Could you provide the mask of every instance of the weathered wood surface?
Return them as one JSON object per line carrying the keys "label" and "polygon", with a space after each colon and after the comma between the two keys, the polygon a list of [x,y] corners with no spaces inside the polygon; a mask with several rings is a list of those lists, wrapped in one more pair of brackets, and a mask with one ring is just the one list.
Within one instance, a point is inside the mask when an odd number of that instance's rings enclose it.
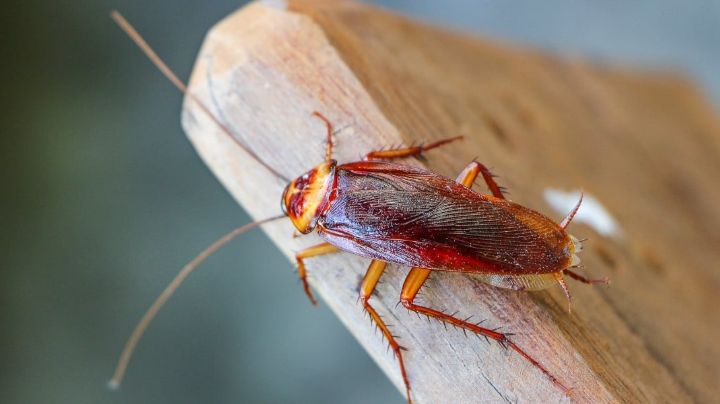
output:
{"label": "weathered wood surface", "polygon": [[[498,45],[419,24],[373,8],[348,1],[292,1],[286,10],[278,2],[253,4],[226,18],[210,31],[198,58],[190,86],[251,148],[288,177],[296,177],[323,159],[324,125],[309,114],[318,109],[343,130],[337,135],[336,157],[341,162],[356,160],[366,150],[463,134],[467,140],[427,153],[426,167],[453,178],[474,156],[494,168],[511,192],[511,199],[560,219],[542,199],[545,187],[582,188],[596,196],[622,224],[624,237],[603,237],[585,225],[573,224],[571,233],[590,238],[582,257],[591,276],[610,276],[614,284],[608,289],[570,283],[575,297],[573,314],[568,314],[561,290],[520,293],[491,288],[461,274],[436,274],[423,291],[422,300],[436,308],[459,312],[518,333],[515,340],[574,390],[572,402],[713,402],[720,396],[720,321],[716,312],[720,299],[720,208],[720,127],[710,107],[690,85],[670,75],[620,71]],[[516,354],[423,319],[395,307],[406,268],[390,267],[375,304],[409,349],[406,358],[417,403],[568,401],[543,375]],[[203,158],[237,200],[256,218],[278,214],[282,184],[219,132],[218,128],[190,103],[186,102],[182,124]],[[309,260],[310,282],[398,387],[403,386],[396,363],[380,334],[374,333],[357,300],[357,285],[369,261],[345,253]],[[304,246],[319,242],[315,235],[294,239],[290,221],[266,226],[266,231],[288,258]]]}

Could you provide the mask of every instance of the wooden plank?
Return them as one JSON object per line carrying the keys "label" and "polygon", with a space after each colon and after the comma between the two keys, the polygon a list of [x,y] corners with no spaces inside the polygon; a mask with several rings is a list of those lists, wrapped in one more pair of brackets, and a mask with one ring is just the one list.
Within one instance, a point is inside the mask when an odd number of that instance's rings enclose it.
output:
{"label": "wooden plank", "polygon": [[[222,21],[210,31],[197,60],[189,87],[254,151],[288,177],[296,177],[323,160],[324,124],[309,115],[316,110],[325,113],[338,127],[336,158],[342,162],[357,160],[362,153],[385,146],[435,140],[462,133],[467,140],[427,154],[426,167],[453,178],[476,155],[498,173],[516,201],[560,219],[542,198],[547,188],[584,188],[616,217],[623,229],[622,236],[603,236],[590,226],[572,224],[572,234],[591,238],[581,256],[592,276],[611,276],[611,289],[570,284],[576,299],[569,315],[561,291],[520,293],[491,288],[466,275],[436,274],[423,291],[423,302],[520,333],[514,339],[574,390],[572,397],[577,402],[711,402],[718,396],[720,375],[720,323],[713,309],[719,302],[720,186],[720,126],[710,107],[692,87],[674,76],[611,69],[482,41],[414,22],[371,7],[344,1],[255,2]],[[385,276],[376,305],[409,349],[406,357],[415,398],[418,403],[498,401],[562,401],[567,399],[550,381],[516,354],[434,322],[430,324],[395,306],[406,269],[392,266]],[[191,103],[185,103],[182,123],[201,156],[235,198],[257,219],[277,214],[284,184],[252,160]],[[357,285],[369,262],[345,253],[308,260],[311,284],[399,388],[403,387],[396,362],[379,334],[374,333],[357,300]],[[294,239],[290,221],[266,226],[267,233],[289,258],[298,250],[319,241],[314,235]]]}

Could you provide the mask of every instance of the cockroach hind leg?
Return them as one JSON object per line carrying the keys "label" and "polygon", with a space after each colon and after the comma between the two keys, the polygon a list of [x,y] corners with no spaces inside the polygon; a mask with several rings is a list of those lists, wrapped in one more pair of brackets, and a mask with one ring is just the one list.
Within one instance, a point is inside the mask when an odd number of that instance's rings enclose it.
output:
{"label": "cockroach hind leg", "polygon": [[573,219],[578,211],[582,203],[584,195],[584,191],[580,191],[580,197],[576,205],[562,221],[561,220],[560,226],[562,229],[566,229]]}
{"label": "cockroach hind leg", "polygon": [[593,285],[598,284],[610,285],[611,281],[608,277],[597,279],[590,279],[583,276],[574,272],[569,269],[565,269],[563,272],[571,278],[580,282]]}
{"label": "cockroach hind leg", "polygon": [[417,314],[419,313],[440,320],[444,325],[449,324],[472,332],[487,339],[490,338],[496,341],[502,346],[512,349],[538,369],[569,397],[570,390],[565,385],[537,360],[512,341],[509,337],[510,334],[503,333],[482,327],[477,323],[471,323],[434,309],[413,303],[420,289],[423,285],[432,271],[431,270],[418,267],[413,267],[404,282],[401,292],[401,302],[405,308]]}

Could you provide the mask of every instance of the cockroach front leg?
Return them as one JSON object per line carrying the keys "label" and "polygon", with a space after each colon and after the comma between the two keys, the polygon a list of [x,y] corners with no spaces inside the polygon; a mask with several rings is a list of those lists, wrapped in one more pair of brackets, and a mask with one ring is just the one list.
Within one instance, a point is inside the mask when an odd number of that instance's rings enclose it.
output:
{"label": "cockroach front leg", "polygon": [[332,137],[334,132],[333,130],[333,126],[329,119],[322,114],[318,111],[315,111],[311,114],[323,121],[326,127],[327,137],[326,160],[328,163],[332,160],[333,142]]}
{"label": "cockroach front leg", "polygon": [[312,293],[308,284],[306,270],[304,262],[304,259],[332,253],[339,251],[339,249],[329,243],[322,243],[302,250],[296,254],[296,259],[299,277],[303,285],[304,290],[313,305],[317,305],[317,302]]}
{"label": "cockroach front leg", "polygon": [[505,199],[503,192],[504,188],[500,186],[495,182],[494,177],[490,170],[481,163],[474,161],[468,164],[455,181],[469,188],[471,188],[478,174],[482,174],[483,178],[493,195],[498,198]]}
{"label": "cockroach front leg", "polygon": [[371,151],[363,157],[363,161],[383,159],[393,159],[414,156],[418,156],[425,152],[463,138],[462,136],[453,137],[444,139],[425,145],[415,146],[411,147],[376,151]]}
{"label": "cockroach front leg", "polygon": [[410,386],[402,355],[403,347],[399,345],[387,326],[384,321],[370,304],[369,301],[376,286],[380,278],[383,273],[387,263],[379,260],[373,260],[370,265],[362,282],[360,289],[360,299],[364,308],[369,314],[371,318],[376,324],[389,343],[390,347],[398,359],[402,377],[405,384],[408,403],[411,403]]}
{"label": "cockroach front leg", "polygon": [[472,332],[479,335],[498,341],[502,346],[511,348],[527,360],[544,374],[556,385],[569,395],[570,389],[565,386],[542,365],[535,359],[508,338],[511,334],[502,333],[479,326],[479,324],[472,323],[433,309],[415,304],[414,299],[432,271],[429,269],[413,267],[405,280],[402,288],[400,301],[407,309],[426,316],[435,318],[441,321]]}

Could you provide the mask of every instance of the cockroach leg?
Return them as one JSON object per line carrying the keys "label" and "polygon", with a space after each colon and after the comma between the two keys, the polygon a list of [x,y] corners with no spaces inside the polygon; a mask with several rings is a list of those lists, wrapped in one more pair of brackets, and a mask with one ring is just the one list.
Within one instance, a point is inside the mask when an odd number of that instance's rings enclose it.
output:
{"label": "cockroach leg", "polygon": [[426,307],[414,304],[414,299],[432,271],[424,268],[413,267],[404,282],[401,292],[401,302],[408,310],[441,320],[442,322],[447,323],[482,336],[498,341],[502,346],[511,348],[537,368],[544,374],[568,396],[572,390],[564,385],[541,364],[508,338],[508,334],[502,333],[473,324],[448,314]]}
{"label": "cockroach leg", "polygon": [[505,199],[503,192],[503,188],[496,183],[493,175],[488,168],[479,162],[475,161],[479,166],[480,171],[488,187],[494,196],[498,198]]}
{"label": "cockroach leg", "polygon": [[317,302],[312,293],[308,284],[306,270],[304,262],[304,259],[332,253],[340,251],[338,248],[329,243],[323,243],[309,247],[296,253],[296,259],[299,277],[303,285],[304,290],[313,305],[317,305]]}
{"label": "cockroach leg", "polygon": [[454,137],[443,139],[426,145],[422,145],[404,148],[398,148],[383,150],[371,151],[363,157],[363,161],[383,159],[393,159],[414,156],[418,156],[427,151],[447,144],[456,140],[461,140],[463,136]]}
{"label": "cockroach leg", "polygon": [[393,336],[388,327],[369,302],[373,292],[387,264],[385,261],[373,260],[370,265],[361,284],[360,291],[360,299],[363,305],[364,309],[368,312],[372,319],[378,326],[382,333],[388,341],[391,348],[398,359],[399,364],[402,377],[405,384],[408,403],[412,403],[410,394],[411,390],[402,354],[403,347],[398,344],[395,337]]}
{"label": "cockroach leg", "polygon": [[494,196],[501,199],[506,199],[502,192],[503,188],[498,185],[494,180],[493,175],[487,167],[477,161],[473,161],[465,167],[465,168],[457,178],[456,181],[469,188],[471,188],[478,174],[482,174],[483,178],[493,195]]}
{"label": "cockroach leg", "polygon": [[563,272],[572,279],[588,284],[610,284],[610,280],[606,277],[601,279],[590,279],[576,273],[568,269]]}
{"label": "cockroach leg", "polygon": [[472,188],[476,178],[480,171],[480,163],[473,161],[465,167],[461,173],[457,176],[456,181],[457,182],[468,188]]}
{"label": "cockroach leg", "polygon": [[579,200],[575,206],[568,215],[564,218],[560,224],[561,229],[566,229],[573,219],[578,211],[582,203],[584,195],[585,194],[581,191]]}
{"label": "cockroach leg", "polygon": [[568,304],[568,313],[571,313],[572,296],[564,280],[563,275],[565,271],[563,271],[565,270],[553,273],[553,277],[554,276],[561,287],[566,297]]}
{"label": "cockroach leg", "polygon": [[317,111],[313,111],[312,115],[317,117],[325,123],[327,132],[327,142],[326,159],[326,163],[329,163],[332,159],[333,139],[332,141],[333,131],[333,126],[329,119],[321,113]]}

